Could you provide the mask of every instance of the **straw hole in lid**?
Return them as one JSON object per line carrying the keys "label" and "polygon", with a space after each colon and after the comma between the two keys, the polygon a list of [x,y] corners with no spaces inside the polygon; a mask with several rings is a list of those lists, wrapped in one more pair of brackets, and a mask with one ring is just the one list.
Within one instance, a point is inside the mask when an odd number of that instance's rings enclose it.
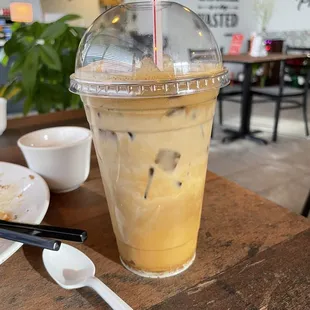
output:
{"label": "straw hole in lid", "polygon": [[128,86],[124,85],[120,85],[122,86],[118,86],[117,92],[121,94],[128,94],[129,90]]}
{"label": "straw hole in lid", "polygon": [[157,91],[161,91],[159,92],[165,91],[165,85],[163,84],[156,84],[158,85],[154,85],[154,89],[155,93]]}
{"label": "straw hole in lid", "polygon": [[99,86],[98,93],[99,94],[105,94],[106,92],[106,87],[104,86]]}
{"label": "straw hole in lid", "polygon": [[180,92],[188,90],[189,88],[188,82],[179,82],[178,85],[178,91]]}
{"label": "straw hole in lid", "polygon": [[204,79],[201,79],[197,80],[197,85],[198,83],[197,88],[200,89],[204,89],[205,85],[205,80]]}
{"label": "straw hole in lid", "polygon": [[130,86],[129,89],[129,93],[132,94],[140,95],[141,93],[141,87],[137,85],[132,85],[134,86]]}
{"label": "straw hole in lid", "polygon": [[143,94],[147,93],[152,92],[152,87],[149,85],[143,85],[142,88],[142,94]]}
{"label": "straw hole in lid", "polygon": [[191,81],[189,82],[188,83],[188,89],[192,89],[191,90],[199,88],[199,84],[197,82],[199,81]]}
{"label": "straw hole in lid", "polygon": [[88,85],[82,85],[81,91],[84,92],[88,92],[89,88]]}
{"label": "straw hole in lid", "polygon": [[107,92],[112,94],[116,94],[118,90],[117,87],[118,86],[112,85],[108,85],[107,88]]}
{"label": "straw hole in lid", "polygon": [[176,83],[167,83],[166,86],[166,91],[170,93],[176,93],[177,91],[177,87]]}
{"label": "straw hole in lid", "polygon": [[98,93],[98,89],[99,90],[97,86],[95,85],[89,85],[89,91],[92,93]]}

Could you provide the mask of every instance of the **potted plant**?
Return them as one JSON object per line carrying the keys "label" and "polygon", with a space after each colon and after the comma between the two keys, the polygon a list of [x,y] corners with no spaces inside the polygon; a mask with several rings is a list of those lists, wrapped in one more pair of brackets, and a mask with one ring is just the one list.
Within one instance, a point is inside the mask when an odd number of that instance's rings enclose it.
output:
{"label": "potted plant", "polygon": [[254,9],[257,20],[257,28],[258,32],[252,33],[251,38],[251,42],[250,55],[254,57],[263,57],[267,55],[267,50],[266,52],[264,40],[267,25],[271,19],[275,3],[275,0],[254,0]]}
{"label": "potted plant", "polygon": [[28,114],[30,110],[35,109],[40,113],[46,113],[52,111],[64,110],[70,108],[77,108],[81,106],[81,102],[79,96],[70,93],[68,90],[70,79],[70,74],[74,72],[75,62],[75,57],[78,46],[85,29],[68,25],[67,22],[80,18],[78,15],[67,15],[50,24],[36,22],[28,25],[15,24],[13,33],[11,38],[4,46],[5,55],[2,59],[2,65],[11,64],[9,69],[7,90],[13,89],[17,90],[10,102],[17,102],[24,101],[23,108],[24,115]]}
{"label": "potted plant", "polygon": [[275,4],[275,0],[255,0],[254,5],[254,10],[257,18],[258,26],[258,34],[262,34],[266,32],[266,28],[272,16]]}

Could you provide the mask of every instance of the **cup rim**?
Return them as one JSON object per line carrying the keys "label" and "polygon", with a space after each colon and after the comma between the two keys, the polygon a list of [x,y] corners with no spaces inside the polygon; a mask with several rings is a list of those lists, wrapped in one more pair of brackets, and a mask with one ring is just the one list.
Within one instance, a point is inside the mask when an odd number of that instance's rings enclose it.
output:
{"label": "cup rim", "polygon": [[0,97],[0,105],[6,105],[7,103],[7,99],[3,97]]}
{"label": "cup rim", "polygon": [[229,74],[227,68],[222,68],[221,70],[213,74],[204,76],[192,77],[170,80],[136,80],[125,82],[116,82],[108,80],[106,81],[86,80],[79,77],[74,72],[70,77],[70,84],[69,91],[82,96],[109,98],[123,98],[127,99],[142,98],[155,98],[181,96],[217,90],[230,84]]}
{"label": "cup rim", "polygon": [[[18,147],[22,149],[33,150],[47,151],[64,149],[76,146],[82,144],[87,141],[92,139],[92,134],[90,130],[86,128],[77,126],[56,126],[54,127],[50,127],[37,130],[28,133],[20,137],[17,142]],[[50,130],[56,128],[60,130],[63,129],[76,129],[81,130],[87,133],[87,135],[85,138],[77,140],[77,141],[65,144],[66,145],[53,146],[49,146],[45,147],[41,146],[30,146],[23,143],[22,140],[38,132]]]}

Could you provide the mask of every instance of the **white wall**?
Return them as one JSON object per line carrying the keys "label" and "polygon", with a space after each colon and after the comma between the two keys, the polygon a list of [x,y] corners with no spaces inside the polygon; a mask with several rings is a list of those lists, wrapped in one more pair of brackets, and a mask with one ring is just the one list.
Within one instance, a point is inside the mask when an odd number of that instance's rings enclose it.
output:
{"label": "white wall", "polygon": [[310,30],[310,3],[305,3],[300,6],[300,10],[298,10],[299,3],[303,1],[299,0],[276,0],[274,12],[271,20],[267,28],[269,32],[270,31],[278,31],[301,30]]}
{"label": "white wall", "polygon": [[54,15],[56,20],[60,15],[70,14],[71,13],[80,15],[82,18],[74,23],[79,26],[87,27],[99,16],[100,12],[99,0],[41,0],[42,9],[44,14],[48,14],[47,15],[50,22]]}

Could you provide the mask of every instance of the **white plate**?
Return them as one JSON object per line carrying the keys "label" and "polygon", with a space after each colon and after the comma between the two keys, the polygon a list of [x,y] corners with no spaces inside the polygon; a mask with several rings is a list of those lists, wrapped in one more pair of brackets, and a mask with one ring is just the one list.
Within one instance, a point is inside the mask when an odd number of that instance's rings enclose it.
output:
{"label": "white plate", "polygon": [[[34,224],[40,224],[46,213],[49,205],[50,195],[48,186],[42,177],[27,168],[13,164],[4,162],[0,162],[0,212],[6,212],[11,214],[13,218],[12,221]],[[0,264],[1,264],[16,252],[22,245],[21,243],[0,239]]]}

